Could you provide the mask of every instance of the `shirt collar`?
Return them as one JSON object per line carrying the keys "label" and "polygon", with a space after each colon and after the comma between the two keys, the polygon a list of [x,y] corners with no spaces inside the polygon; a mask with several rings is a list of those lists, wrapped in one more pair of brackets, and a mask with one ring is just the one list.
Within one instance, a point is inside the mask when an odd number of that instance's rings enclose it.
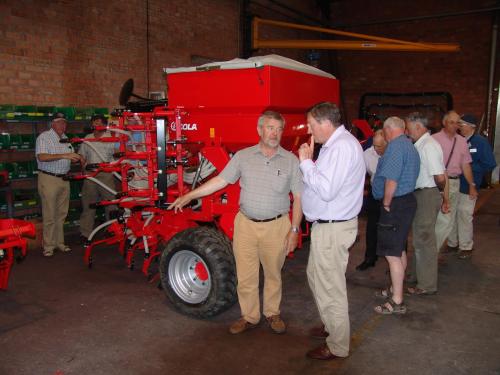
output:
{"label": "shirt collar", "polygon": [[[258,154],[262,155],[266,157],[262,152],[260,146],[260,144],[255,144],[257,145],[252,146],[252,150],[254,154]],[[275,155],[284,156],[286,155],[286,150],[285,150],[280,146],[278,146],[277,151],[272,157],[277,156]]]}
{"label": "shirt collar", "polygon": [[424,140],[430,136],[429,132],[424,133],[415,143],[415,146],[419,145],[424,142]]}
{"label": "shirt collar", "polygon": [[344,125],[340,125],[340,126],[336,128],[336,129],[326,142],[324,144],[322,147],[323,148],[327,148],[332,145],[337,138],[341,136],[340,135],[346,132]]}

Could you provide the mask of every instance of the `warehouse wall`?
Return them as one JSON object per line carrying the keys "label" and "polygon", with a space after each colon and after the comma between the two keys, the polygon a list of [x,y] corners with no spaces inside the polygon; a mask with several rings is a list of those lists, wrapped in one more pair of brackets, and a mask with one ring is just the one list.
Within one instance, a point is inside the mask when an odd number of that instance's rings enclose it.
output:
{"label": "warehouse wall", "polygon": [[[454,43],[460,44],[461,50],[457,53],[367,52],[341,51],[337,52],[339,65],[335,73],[341,80],[347,116],[354,119],[358,113],[359,99],[363,93],[375,91],[402,92],[435,91],[447,91],[452,94],[456,110],[462,113],[471,112],[480,118],[485,111],[493,13],[484,13],[392,23],[384,23],[373,25],[359,25],[366,22],[457,12],[468,10],[498,6],[498,2],[490,1],[457,0],[440,2],[432,0],[412,1],[384,0],[353,0],[332,3],[332,23],[339,25],[358,25],[344,28],[349,31],[412,41]],[[500,72],[500,65],[497,59],[497,72]]]}
{"label": "warehouse wall", "polygon": [[134,78],[138,95],[147,95],[149,74],[149,91],[165,90],[162,67],[191,65],[192,59],[231,59],[239,54],[239,2],[232,0],[149,0],[149,73],[147,66],[147,51],[146,0],[77,1],[9,0],[0,2],[0,98],[0,103],[21,104],[116,107],[121,86],[126,79]]}
{"label": "warehouse wall", "polygon": [[[199,64],[209,60],[230,59],[238,56],[243,49],[240,39],[240,7],[244,2],[237,0],[133,0],[127,1],[65,0],[7,0],[0,3],[0,103],[15,104],[115,107],[120,87],[127,78],[135,78],[135,92],[143,96],[149,91],[165,91],[165,86],[161,68]],[[453,96],[458,111],[482,115],[485,106],[491,35],[492,15],[487,13],[374,25],[359,25],[368,22],[460,11],[495,6],[494,0],[463,0],[440,2],[425,0],[417,2],[393,0],[351,0],[331,2],[332,23],[351,31],[414,41],[460,43],[461,51],[457,53],[420,53],[323,51],[322,66],[341,80],[346,118],[357,118],[359,101],[362,93],[374,91],[404,92],[427,91],[449,91]],[[302,12],[302,19],[321,17],[316,0],[247,1],[249,14],[300,23],[301,16],[275,5],[283,3]],[[316,33],[263,28],[261,37],[290,38],[318,38]],[[257,50],[254,54],[278,53],[305,62],[308,50]],[[146,26],[146,8],[149,4],[149,31]],[[149,65],[147,49],[148,31],[149,35]]]}
{"label": "warehouse wall", "polygon": [[[242,48],[240,40],[240,7],[242,2],[238,0],[113,0],[105,1],[87,0],[67,1],[31,0],[9,0],[0,2],[0,99],[0,104],[25,104],[46,105],[116,107],[121,86],[129,78],[135,78],[135,93],[146,96],[148,91],[165,91],[165,81],[161,71],[165,67],[189,66],[215,60],[225,60],[238,57]],[[248,10],[255,15],[277,19],[286,19],[290,12],[273,12],[272,1],[260,0],[258,5],[249,5]],[[285,2],[307,14],[316,16],[315,0],[294,0]],[[260,53],[279,53],[297,59],[303,59],[304,51],[268,51]],[[274,35],[296,37],[298,32],[265,30],[263,35]],[[149,65],[148,60],[148,34],[149,38]],[[149,14],[149,27],[147,27],[147,14]]]}

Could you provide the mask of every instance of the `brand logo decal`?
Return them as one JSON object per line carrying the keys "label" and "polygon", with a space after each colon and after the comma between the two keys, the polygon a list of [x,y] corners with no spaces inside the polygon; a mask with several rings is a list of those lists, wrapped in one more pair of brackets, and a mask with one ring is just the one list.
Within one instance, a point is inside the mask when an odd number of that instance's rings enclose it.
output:
{"label": "brand logo decal", "polygon": [[[181,129],[185,131],[196,131],[197,129],[197,124],[195,123],[183,123]],[[172,131],[176,131],[176,124],[173,120],[173,122],[171,122],[170,127]]]}

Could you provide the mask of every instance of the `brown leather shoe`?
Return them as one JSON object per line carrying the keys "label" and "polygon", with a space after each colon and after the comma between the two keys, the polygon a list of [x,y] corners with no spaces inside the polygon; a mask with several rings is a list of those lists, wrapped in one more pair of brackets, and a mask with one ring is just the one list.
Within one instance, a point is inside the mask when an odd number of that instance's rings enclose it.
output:
{"label": "brown leather shoe", "polygon": [[286,332],[286,326],[285,322],[281,319],[280,315],[274,315],[272,316],[266,318],[266,319],[271,329],[274,333],[281,334]]}
{"label": "brown leather shoe", "polygon": [[325,326],[323,325],[319,326],[317,326],[310,329],[309,333],[311,337],[320,339],[324,339],[328,337],[329,335],[330,334],[326,331],[325,330]]}
{"label": "brown leather shoe", "polygon": [[330,352],[330,351],[326,343],[314,349],[307,352],[306,355],[308,358],[322,360],[329,360],[338,359],[336,358],[342,359],[342,357],[339,357]]}
{"label": "brown leather shoe", "polygon": [[247,321],[243,318],[241,318],[235,322],[230,326],[229,331],[232,334],[238,334],[250,329],[257,327],[257,324],[253,324]]}

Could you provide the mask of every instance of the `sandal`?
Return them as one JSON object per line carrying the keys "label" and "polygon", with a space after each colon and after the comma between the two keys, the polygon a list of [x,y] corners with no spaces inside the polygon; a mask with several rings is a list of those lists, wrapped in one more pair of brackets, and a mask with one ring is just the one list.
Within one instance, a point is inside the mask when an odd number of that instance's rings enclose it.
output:
{"label": "sandal", "polygon": [[405,294],[410,296],[414,295],[418,296],[423,295],[434,295],[438,292],[436,291],[429,291],[415,287],[408,287]]}
{"label": "sandal", "polygon": [[376,313],[384,315],[401,314],[399,315],[406,314],[407,310],[407,309],[406,305],[402,302],[400,304],[396,304],[392,299],[393,298],[389,298],[386,302],[382,304],[375,307],[374,310]]}
{"label": "sandal", "polygon": [[458,258],[461,259],[467,259],[471,257],[472,255],[472,250],[461,250],[458,254]]}
{"label": "sandal", "polygon": [[375,297],[380,298],[391,298],[392,296],[392,286],[389,286],[389,287],[375,291]]}

